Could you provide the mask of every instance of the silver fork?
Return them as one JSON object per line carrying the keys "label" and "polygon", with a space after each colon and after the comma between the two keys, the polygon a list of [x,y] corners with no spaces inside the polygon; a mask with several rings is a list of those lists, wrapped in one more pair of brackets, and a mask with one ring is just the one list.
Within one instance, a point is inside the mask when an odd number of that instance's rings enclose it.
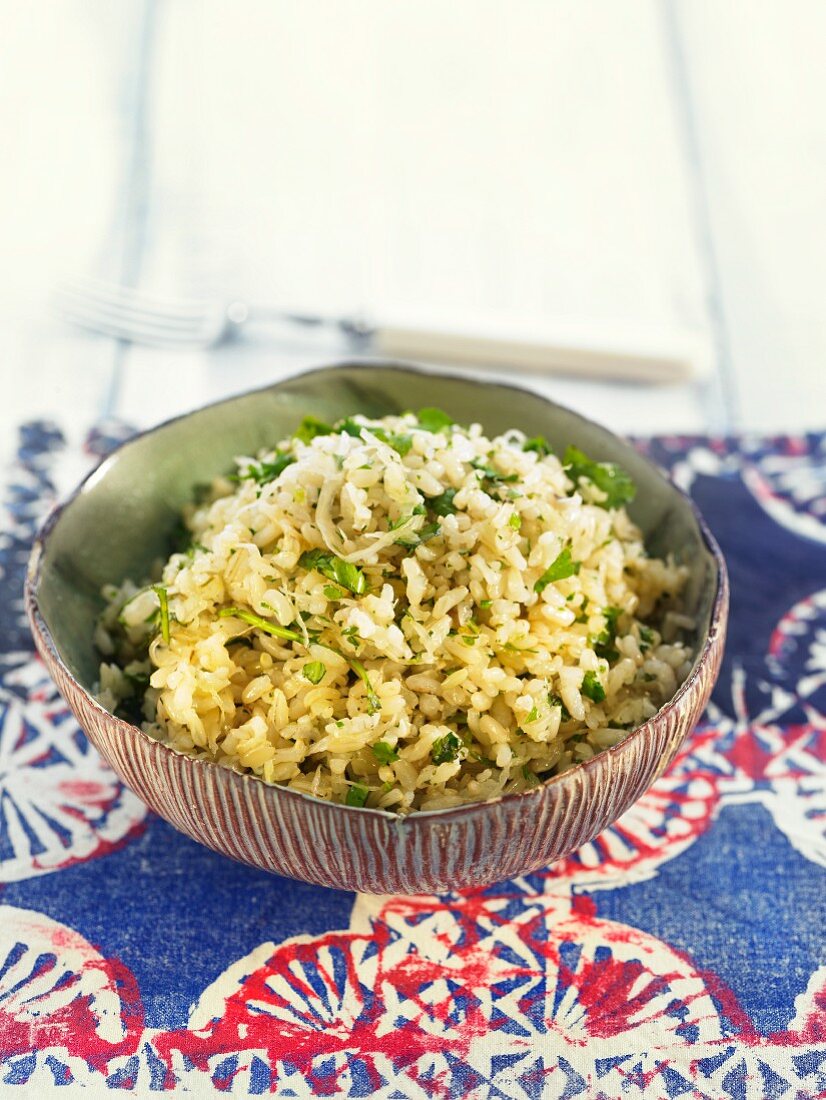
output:
{"label": "silver fork", "polygon": [[54,292],[54,308],[63,319],[86,329],[130,342],[164,348],[204,348],[214,346],[231,337],[250,321],[277,321],[310,328],[327,328],[338,331],[356,340],[367,340],[374,330],[361,318],[335,317],[297,313],[264,306],[254,306],[241,301],[182,299],[156,295],[129,287],[98,280],[76,278],[60,283]]}
{"label": "silver fork", "polygon": [[224,341],[252,321],[276,321],[314,329],[329,329],[347,337],[354,349],[378,356],[593,377],[622,381],[677,382],[699,378],[711,368],[705,343],[692,333],[679,331],[662,334],[615,332],[598,340],[592,333],[559,339],[520,339],[508,334],[481,332],[479,328],[437,329],[416,324],[372,324],[360,316],[330,316],[300,313],[233,300],[174,299],[103,281],[78,278],[60,284],[53,297],[56,310],[66,321],[117,339],[164,348],[206,348]]}

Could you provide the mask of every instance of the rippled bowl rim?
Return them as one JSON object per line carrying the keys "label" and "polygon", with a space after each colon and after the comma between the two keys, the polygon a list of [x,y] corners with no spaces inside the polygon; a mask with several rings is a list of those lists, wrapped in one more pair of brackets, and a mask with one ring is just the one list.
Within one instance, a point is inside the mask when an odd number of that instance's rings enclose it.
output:
{"label": "rippled bowl rim", "polygon": [[143,729],[111,713],[73,676],[63,659],[38,604],[38,589],[46,543],[63,514],[91,482],[101,480],[120,453],[143,438],[182,421],[203,410],[272,390],[287,382],[342,368],[379,366],[401,372],[461,381],[469,387],[486,387],[491,384],[540,401],[589,426],[597,428],[629,446],[628,441],[597,422],[533,390],[494,377],[485,381],[452,371],[431,369],[402,361],[358,357],[290,373],[272,383],[246,390],[162,421],[120,443],[87,474],[70,495],[54,507],[37,532],[30,555],[25,586],[25,603],[31,627],[69,682],[106,721],[118,723],[124,729],[197,766],[206,767],[249,782],[259,783],[277,796],[287,796],[335,810],[369,815],[394,821],[404,828],[415,828],[416,821],[448,820],[470,816],[500,804],[541,797],[549,787],[568,784],[577,775],[603,766],[604,759],[632,752],[636,742],[646,737],[650,723],[681,707],[682,699],[701,676],[721,631],[725,631],[729,594],[728,571],[721,550],[694,501],[668,478],[645,454],[638,456],[669,489],[684,501],[694,515],[703,543],[717,569],[716,588],[711,607],[708,628],[698,649],[690,673],[674,695],[651,717],[618,742],[558,775],[552,776],[529,790],[500,795],[484,801],[471,801],[458,806],[412,811],[408,816],[370,807],[350,807],[244,773],[210,760],[193,757],[149,736]]}

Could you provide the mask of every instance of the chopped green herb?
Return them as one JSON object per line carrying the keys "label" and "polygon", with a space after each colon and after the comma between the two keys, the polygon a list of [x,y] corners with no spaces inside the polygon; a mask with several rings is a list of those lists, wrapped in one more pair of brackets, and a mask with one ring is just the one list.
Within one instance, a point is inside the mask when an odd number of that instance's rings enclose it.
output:
{"label": "chopped green herb", "polygon": [[328,600],[337,600],[343,598],[345,594],[343,590],[332,585],[325,585],[323,588],[323,593]]}
{"label": "chopped green herb", "polygon": [[539,435],[523,442],[523,451],[530,452],[536,452],[541,458],[553,452],[551,448],[543,436]]}
{"label": "chopped green herb", "polygon": [[[353,437],[358,438],[361,436],[361,432],[364,426],[359,424],[353,419],[349,417],[336,423],[333,430],[336,432],[343,432]],[[373,428],[368,430],[374,431]]]}
{"label": "chopped green herb", "polygon": [[566,722],[571,720],[571,715],[561,697],[553,693],[549,693],[548,697],[549,705],[552,707],[559,707],[561,710],[561,722]]}
{"label": "chopped green herb", "polygon": [[433,523],[425,525],[417,532],[413,532],[401,536],[396,540],[396,544],[412,549],[429,541],[441,533],[441,527],[439,523],[434,521]]}
{"label": "chopped green herb", "polygon": [[441,532],[441,525],[434,521],[433,523],[424,525],[418,532],[419,543],[421,544],[431,540],[431,539],[439,536]]}
{"label": "chopped green herb", "polygon": [[368,424],[363,425],[359,424],[351,417],[337,423],[334,430],[338,432],[344,432],[356,438],[360,438],[363,430],[367,430],[371,434],[394,449],[402,458],[409,452],[413,444],[412,436],[408,434],[387,433],[381,426]]}
{"label": "chopped green herb", "polygon": [[321,661],[309,662],[303,666],[302,672],[305,678],[315,685],[319,684],[326,673],[326,666]]}
{"label": "chopped green herb", "polygon": [[654,643],[654,633],[652,629],[645,626],[639,626],[640,648],[643,653],[648,650]]}
{"label": "chopped green herb", "polygon": [[535,722],[539,720],[539,713],[538,708],[534,705],[528,715],[525,721],[525,724],[530,724]]}
{"label": "chopped green herb", "polygon": [[636,486],[626,472],[615,463],[601,463],[593,461],[577,448],[569,445],[565,452],[563,463],[570,478],[577,487],[581,477],[588,480],[605,495],[606,499],[600,502],[600,506],[607,509],[619,507],[633,500],[636,494]]}
{"label": "chopped green herb", "polygon": [[437,408],[431,407],[426,407],[419,410],[417,414],[417,419],[420,426],[424,429],[434,433],[442,431],[455,423],[451,417],[443,411]]}
{"label": "chopped green herb", "polygon": [[565,547],[550,566],[536,582],[533,589],[540,594],[551,583],[578,574],[582,563],[572,560],[570,547]]}
{"label": "chopped green herb", "polygon": [[438,765],[443,763],[455,761],[463,744],[454,732],[448,732],[445,736],[434,741],[431,750],[431,758],[434,764]]}
{"label": "chopped green herb", "polygon": [[365,685],[368,705],[368,712],[372,714],[381,709],[381,700],[374,690],[371,683],[368,673],[363,664],[358,660],[349,656],[345,657],[352,669]]}
{"label": "chopped green herb", "polygon": [[487,768],[493,768],[496,766],[494,761],[483,755],[478,750],[470,749],[469,752],[470,757]]}
{"label": "chopped green herb", "polygon": [[479,459],[471,461],[471,466],[475,469],[480,480],[488,482],[490,487],[494,488],[500,485],[518,481],[518,475],[505,475],[490,465],[485,463]]}
{"label": "chopped green herb", "polygon": [[591,643],[598,656],[611,662],[619,659],[619,652],[614,644],[617,633],[617,622],[622,613],[621,607],[603,607],[602,614],[606,622],[606,624],[602,631],[591,639]]}
{"label": "chopped green herb", "polygon": [[387,765],[399,759],[399,754],[397,750],[384,741],[376,742],[372,747],[372,751],[381,765]]}
{"label": "chopped green herb", "polygon": [[237,607],[222,608],[218,613],[218,618],[234,617],[240,619],[244,622],[273,636],[287,640],[301,643],[305,640],[302,635],[296,631],[268,621],[253,613]]}
{"label": "chopped green herb", "polygon": [[170,620],[168,604],[168,596],[167,589],[161,585],[156,585],[152,587],[158,597],[160,608],[160,623],[162,639],[167,645],[170,641]]}
{"label": "chopped green herb", "polygon": [[480,607],[484,609],[489,609],[492,605],[493,599],[484,599],[480,601]]}
{"label": "chopped green herb", "polygon": [[330,425],[313,416],[309,415],[303,418],[298,428],[293,437],[305,443],[309,443],[315,436],[334,434],[334,428]]}
{"label": "chopped green herb", "polygon": [[356,626],[350,626],[342,631],[343,638],[352,646],[356,649],[362,643]]}
{"label": "chopped green herb", "polygon": [[602,613],[606,621],[607,627],[615,637],[617,629],[617,623],[623,612],[622,608],[614,606],[608,606],[603,609]]}
{"label": "chopped green herb", "polygon": [[410,451],[413,445],[413,437],[408,434],[393,434],[387,437],[387,442],[401,457],[405,457]]}
{"label": "chopped green herb", "polygon": [[261,486],[274,480],[290,465],[296,461],[295,456],[284,452],[278,452],[272,462],[251,463],[236,475],[232,476],[230,480],[253,480]]}
{"label": "chopped green herb", "polygon": [[431,499],[429,502],[430,507],[435,514],[441,516],[446,516],[455,513],[454,499],[458,490],[450,488],[443,493]]}
{"label": "chopped green herb", "polygon": [[346,796],[345,805],[353,807],[364,807],[370,792],[367,787],[357,784],[353,784],[349,789]]}
{"label": "chopped green herb", "polygon": [[517,531],[521,529],[522,517],[517,513],[513,513],[510,517],[508,523],[509,527]]}
{"label": "chopped green herb", "polygon": [[592,671],[587,671],[584,676],[581,689],[581,693],[596,703],[602,702],[606,696],[605,690],[596,673]]}
{"label": "chopped green herb", "polygon": [[367,579],[363,572],[354,565],[343,560],[328,552],[317,549],[313,549],[302,554],[299,560],[299,565],[306,569],[316,571],[357,595],[362,595],[368,591]]}

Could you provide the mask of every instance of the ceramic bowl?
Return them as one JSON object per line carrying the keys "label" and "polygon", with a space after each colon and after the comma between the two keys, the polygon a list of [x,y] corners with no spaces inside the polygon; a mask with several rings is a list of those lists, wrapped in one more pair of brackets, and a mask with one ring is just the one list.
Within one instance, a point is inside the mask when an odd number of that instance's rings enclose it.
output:
{"label": "ceramic bowl", "polygon": [[[629,808],[668,765],[704,709],[721,665],[728,606],[727,571],[718,547],[691,502],[633,448],[603,428],[539,396],[514,387],[387,364],[348,363],[306,373],[202,409],[136,436],[103,461],[67,502],[51,514],[35,542],[26,583],[27,608],[38,649],[83,730],[120,777],[150,807],[185,834],[219,852],[268,871],[334,887],[377,893],[441,892],[485,884],[534,870],[562,857],[598,834]],[[648,548],[657,555],[671,551],[691,569],[686,601],[697,622],[696,659],[690,675],[670,702],[617,745],[530,791],[448,810],[420,812],[404,818],[382,811],[337,805],[177,753],[105,710],[91,694],[99,663],[92,640],[102,584],[147,574],[152,560],[167,556],[171,533],[195,486],[229,470],[236,454],[251,454],[283,437],[309,412],[329,422],[359,411],[375,417],[432,404],[443,408],[459,422],[479,421],[490,435],[517,425],[530,435],[543,434],[559,454],[571,442],[596,459],[618,461],[635,479],[639,492],[629,512],[645,533]]]}

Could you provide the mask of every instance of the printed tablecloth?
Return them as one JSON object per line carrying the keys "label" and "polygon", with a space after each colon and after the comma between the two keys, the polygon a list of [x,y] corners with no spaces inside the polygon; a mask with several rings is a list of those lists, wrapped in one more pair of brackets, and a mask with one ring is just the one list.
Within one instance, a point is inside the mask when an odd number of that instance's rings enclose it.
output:
{"label": "printed tablecloth", "polygon": [[0,1092],[4,1098],[165,1092],[243,1096],[590,1098],[812,1098],[826,1091],[826,436],[762,439],[666,438],[640,445],[694,496],[724,548],[732,575],[732,617],[726,662],[708,713],[667,773],[618,823],[564,862],[523,878],[442,897],[369,897],[312,887],[235,864],[193,843],[147,811],[92,751],[35,655],[22,608],[22,583],[31,537],[51,502],[128,430],[110,423],[91,433],[81,454],[52,424],[24,425],[17,459],[5,481],[0,561]]}

